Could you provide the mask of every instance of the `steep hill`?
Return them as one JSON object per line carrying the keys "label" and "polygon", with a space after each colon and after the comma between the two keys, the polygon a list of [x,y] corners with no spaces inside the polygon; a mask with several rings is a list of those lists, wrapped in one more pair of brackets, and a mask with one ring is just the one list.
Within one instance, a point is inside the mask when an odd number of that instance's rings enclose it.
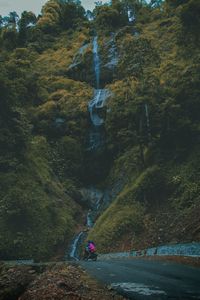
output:
{"label": "steep hill", "polygon": [[[105,123],[108,148],[113,150],[115,158],[110,174],[106,181],[112,195],[115,190],[113,203],[101,216],[97,221],[89,237],[97,241],[100,251],[108,251],[130,249],[138,249],[170,242],[180,242],[199,241],[200,237],[199,218],[199,162],[199,118],[197,112],[200,104],[199,100],[199,29],[191,29],[184,19],[187,9],[194,9],[195,1],[188,1],[187,5],[179,5],[172,11],[167,4],[163,4],[163,10],[155,9],[149,13],[147,19],[136,22],[133,28],[125,27],[117,32],[115,37],[119,57],[119,61],[116,72],[116,78],[113,83],[106,86],[113,91],[113,96],[108,103],[109,112]],[[191,16],[196,12],[190,10]]]}
{"label": "steep hill", "polygon": [[[89,234],[90,238],[95,240],[101,252],[120,250],[131,248],[136,249],[171,242],[200,241],[199,199],[200,180],[199,110],[200,106],[199,91],[200,82],[199,75],[200,64],[199,45],[199,2],[195,0],[181,1],[152,1],[148,5],[141,1],[113,1],[111,5],[101,5],[96,7],[92,16],[84,11],[79,3],[68,1],[50,0],[45,5],[39,18],[28,12],[23,12],[16,31],[16,19],[2,19],[0,31],[0,62],[1,66],[0,83],[1,92],[0,113],[0,185],[0,258],[48,258],[60,247],[68,247],[72,237],[79,227],[85,225],[86,212],[91,202],[83,196],[83,188],[95,186],[107,193],[109,199],[95,216],[97,222]],[[98,104],[93,111],[104,123],[95,131],[90,118],[92,113],[88,109],[88,103],[92,100],[96,102],[98,93],[94,95],[94,87],[97,91],[104,90],[109,95],[104,104]],[[97,82],[97,71],[94,67],[94,63],[99,66],[99,82]],[[94,36],[97,43],[94,50]]]}

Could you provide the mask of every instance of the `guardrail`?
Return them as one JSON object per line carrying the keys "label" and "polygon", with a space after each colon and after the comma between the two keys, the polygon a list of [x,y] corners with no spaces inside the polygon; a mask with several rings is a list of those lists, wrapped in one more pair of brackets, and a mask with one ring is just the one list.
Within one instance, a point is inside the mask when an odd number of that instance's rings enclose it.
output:
{"label": "guardrail", "polygon": [[[98,260],[118,259],[123,258],[138,257],[159,256],[178,256],[193,257],[200,258],[200,243],[196,242],[192,242],[194,243],[171,244],[154,247],[141,250],[132,250],[124,252],[111,253],[103,254],[98,254]],[[32,260],[19,260],[11,261],[7,260],[9,261],[0,261],[1,262],[11,265],[25,265],[42,266],[54,264],[61,264],[69,261],[66,261],[68,260],[49,262],[41,262],[37,263]]]}
{"label": "guardrail", "polygon": [[103,254],[99,254],[98,258],[104,260],[104,259],[121,258],[125,258],[141,256],[155,256],[153,255],[162,256],[179,256],[196,257],[200,257],[200,243],[195,242],[193,243],[172,244],[171,244],[154,247],[141,250],[132,250],[125,252],[111,253]]}

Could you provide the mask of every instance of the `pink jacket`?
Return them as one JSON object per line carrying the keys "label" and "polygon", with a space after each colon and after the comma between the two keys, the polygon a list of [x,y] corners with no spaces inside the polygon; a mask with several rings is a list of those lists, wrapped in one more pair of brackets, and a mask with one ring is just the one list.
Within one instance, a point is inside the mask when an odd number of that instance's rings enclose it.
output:
{"label": "pink jacket", "polygon": [[90,243],[89,246],[89,251],[91,252],[95,252],[95,245],[92,243]]}

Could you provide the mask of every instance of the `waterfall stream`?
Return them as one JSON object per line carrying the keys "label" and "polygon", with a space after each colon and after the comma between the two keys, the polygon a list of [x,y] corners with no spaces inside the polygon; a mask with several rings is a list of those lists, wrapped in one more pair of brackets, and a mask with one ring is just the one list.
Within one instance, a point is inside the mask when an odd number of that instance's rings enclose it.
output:
{"label": "waterfall stream", "polygon": [[[88,104],[88,108],[90,116],[91,124],[91,128],[89,134],[89,146],[88,150],[92,152],[97,151],[95,150],[100,149],[104,142],[104,132],[103,127],[104,119],[102,115],[102,111],[104,108],[106,101],[111,94],[108,89],[100,89],[100,59],[98,51],[98,38],[96,35],[93,40],[93,55],[94,69],[96,85],[96,89],[94,89],[94,95],[92,100]],[[88,200],[90,198],[91,207],[87,214],[86,219],[86,225],[88,229],[92,228],[96,217],[100,208],[103,201],[108,202],[108,195],[101,191],[92,186],[92,187],[85,189],[85,194]],[[77,234],[72,242],[70,251],[69,255],[66,253],[66,257],[68,256],[72,259],[79,260],[79,248],[86,235],[86,232],[82,231]]]}
{"label": "waterfall stream", "polygon": [[70,252],[69,257],[76,260],[79,260],[77,250],[78,252],[78,246],[80,245],[81,237],[82,237],[84,233],[82,232],[81,232],[76,236],[75,237],[72,243]]}
{"label": "waterfall stream", "polygon": [[91,212],[90,210],[87,214],[87,226],[88,228],[92,228],[93,224],[93,222],[91,216]]}
{"label": "waterfall stream", "polygon": [[98,52],[98,37],[96,37],[98,36],[94,37],[93,42],[93,54],[94,66],[95,74],[96,84],[96,88],[99,89],[100,81],[100,60]]}
{"label": "waterfall stream", "polygon": [[89,102],[88,107],[90,115],[90,118],[92,123],[95,127],[100,126],[104,123],[104,121],[103,117],[99,116],[98,110],[99,112],[104,106],[107,99],[110,95],[111,94],[109,90],[107,89],[95,89],[94,91],[94,95],[93,99]]}
{"label": "waterfall stream", "polygon": [[87,188],[85,188],[83,192],[85,198],[90,199],[91,207],[88,212],[86,218],[86,224],[87,230],[80,232],[76,235],[72,241],[70,248],[70,251],[66,251],[65,260],[69,259],[78,260],[80,259],[79,254],[79,249],[81,245],[87,234],[87,231],[93,227],[96,216],[102,203],[104,198],[105,198],[106,201],[108,198],[104,197],[104,192],[101,191],[92,186],[93,187]]}
{"label": "waterfall stream", "polygon": [[91,128],[89,134],[89,145],[88,150],[93,151],[100,149],[102,145],[103,147],[104,141],[103,125],[104,123],[103,111],[105,111],[105,107],[106,101],[112,93],[107,89],[101,89],[99,88],[100,84],[100,59],[98,51],[98,39],[96,35],[93,40],[93,55],[94,65],[95,77],[96,87],[94,90],[94,95],[92,99],[88,104],[88,108],[90,115],[91,124]]}

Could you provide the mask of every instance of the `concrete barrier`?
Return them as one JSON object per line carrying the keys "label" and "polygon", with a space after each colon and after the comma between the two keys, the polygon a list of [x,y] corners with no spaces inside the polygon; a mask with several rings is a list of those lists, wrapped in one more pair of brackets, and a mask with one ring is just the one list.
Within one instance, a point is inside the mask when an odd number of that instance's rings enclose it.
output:
{"label": "concrete barrier", "polygon": [[102,260],[113,259],[125,258],[141,256],[152,256],[156,255],[161,256],[181,256],[196,257],[200,257],[200,243],[195,242],[193,243],[172,244],[171,244],[154,247],[140,250],[132,250],[125,252],[118,252],[114,253],[100,254],[98,255],[98,259]]}

